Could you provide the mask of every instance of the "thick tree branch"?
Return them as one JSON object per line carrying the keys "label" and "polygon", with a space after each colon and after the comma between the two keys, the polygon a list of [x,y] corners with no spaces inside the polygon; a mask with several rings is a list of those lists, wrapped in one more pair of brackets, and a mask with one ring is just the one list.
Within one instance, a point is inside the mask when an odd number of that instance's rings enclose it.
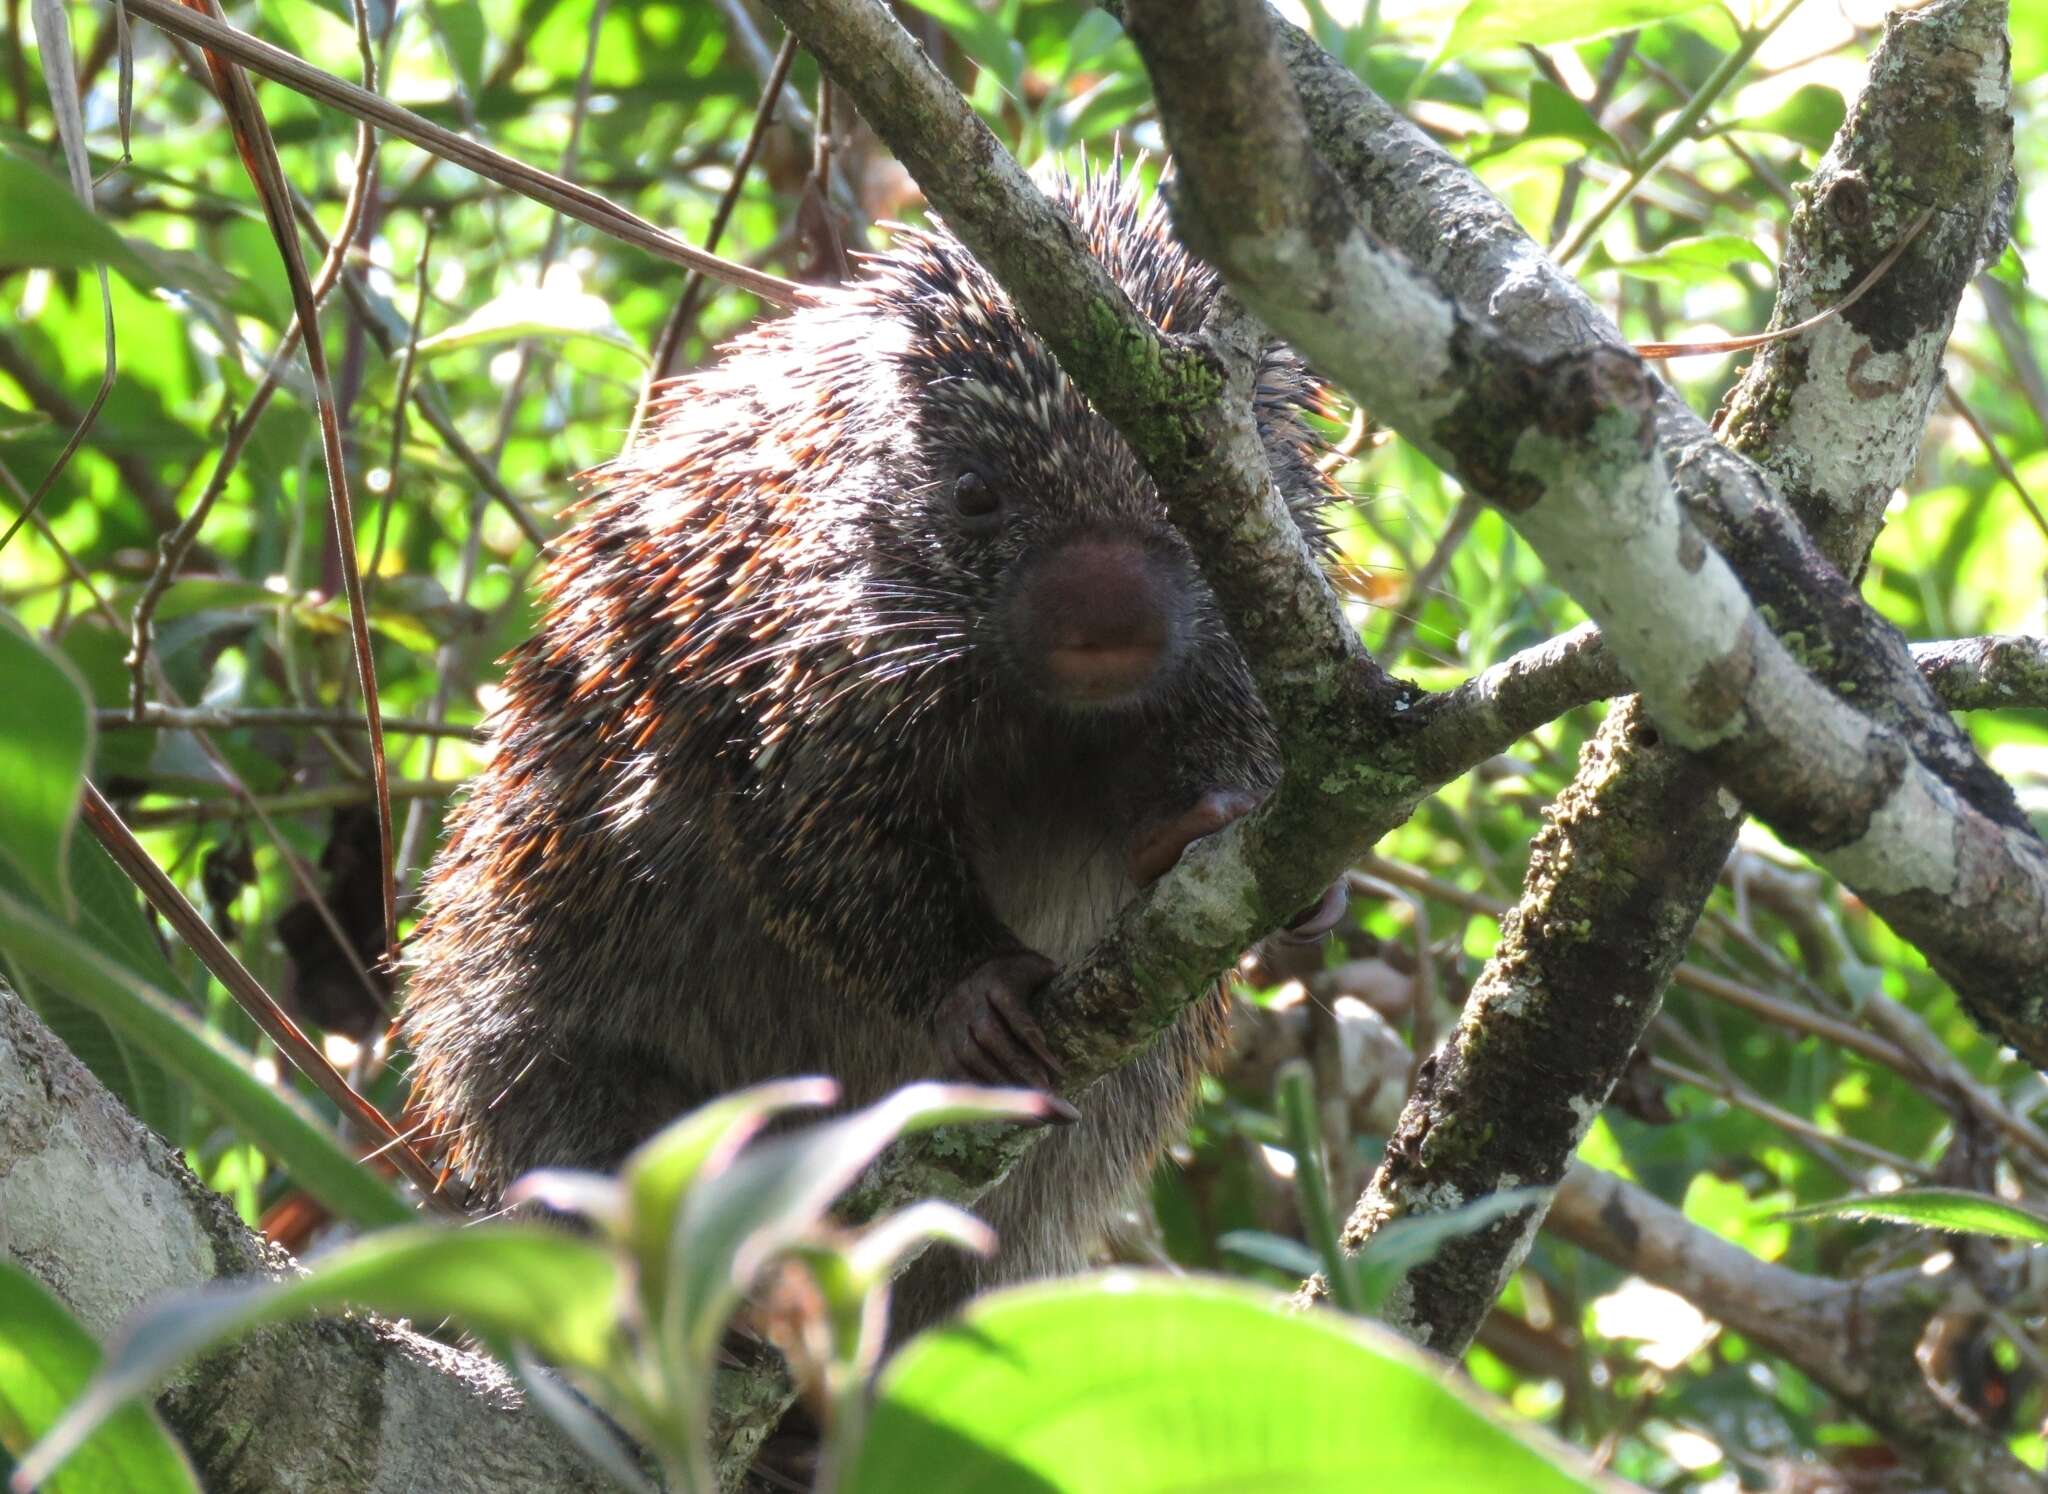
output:
{"label": "thick tree branch", "polygon": [[[1594,1044],[1556,1088],[1563,1104],[1489,1112],[1483,1097],[1501,1093],[1527,1100],[1515,1083],[1520,1061],[1533,1049],[1549,1064],[1559,1062],[1558,1044],[1609,1032],[1620,1004],[1645,1023],[1655,1010],[1657,981],[1642,969],[1660,970],[1689,933],[1698,905],[1665,922],[1616,927],[1564,917],[1594,885],[1626,884],[1652,866],[1665,842],[1724,843],[1734,827],[1711,797],[1673,776],[1669,750],[1634,747],[1602,737],[1567,802],[1586,789],[1595,815],[1575,817],[1589,833],[1610,805],[1632,801],[1653,833],[1603,856],[1569,823],[1554,827],[1568,859],[1561,875],[1540,858],[1501,955],[1483,975],[1467,1017],[1400,1125],[1414,1147],[1393,1150],[1353,1225],[1354,1241],[1396,1213],[1444,1205],[1506,1183],[1554,1176],[1593,1112],[1583,1101],[1614,1068],[1619,1044]],[[1466,295],[1484,287],[1488,306],[1537,344],[1615,335],[1467,175],[1304,43],[1290,35],[1295,75],[1304,85],[1324,153],[1353,164],[1345,183],[1374,209],[1374,222]],[[1410,1331],[1451,1348],[1461,1344],[1526,1246],[1526,1235],[1506,1227],[1459,1258],[1443,1257],[1412,1287]],[[1849,495],[1811,494],[1804,508],[1837,556],[1853,566],[1890,489],[1909,472],[1914,443],[1886,448]],[[1715,466],[1741,472],[1712,448],[1688,413],[1667,399],[1658,433],[1692,455],[1679,472],[1681,484]],[[1588,968],[1604,960],[1614,982],[1603,992],[1555,992],[1526,978],[1572,965],[1575,958]],[[1917,387],[1889,391],[1902,407],[1882,412],[1918,436],[1932,373]],[[1968,183],[1938,187],[1953,200],[1975,204],[1975,231],[1996,218],[1990,207],[2000,173],[1973,197]],[[1523,1131],[1554,1129],[1553,1150],[1532,1178]],[[1917,314],[1936,317],[1945,333],[1958,288]],[[1851,1396],[1850,1403],[1891,1435],[1903,1435],[1878,1409]],[[1980,1442],[1951,1424],[1944,1433],[1975,1456],[1988,1455]],[[1837,433],[1810,421],[1798,438],[1825,443]],[[1726,540],[1741,527],[1724,524],[1716,533],[1731,554],[1754,554]],[[1513,1116],[1516,1124],[1486,1136],[1488,1114]],[[1968,140],[1971,112],[1944,115]],[[2023,641],[1994,652],[2022,660],[2033,650]],[[1701,489],[1710,498],[1741,490],[1726,480]],[[1893,1372],[1913,1376],[1910,1355],[1894,1358]],[[1371,148],[1341,152],[1364,135]],[[1412,190],[1418,176],[1430,181],[1429,193]],[[1956,235],[1974,231],[1967,212]],[[1842,400],[1838,422],[1857,408]],[[1941,679],[1940,652],[1928,661]],[[1783,1345],[1796,1362],[1799,1342]]]}
{"label": "thick tree branch", "polygon": [[2025,635],[1989,635],[1914,646],[1914,657],[1940,699],[1950,710],[1975,710],[2011,707],[2048,709],[2048,639]]}
{"label": "thick tree branch", "polygon": [[[1496,751],[1575,708],[1630,692],[1631,685],[1592,624],[1583,625],[1531,646],[1453,688],[1423,698],[1410,709],[1417,728],[1401,749],[1412,770],[1424,780],[1444,783],[1483,759],[1492,743]],[[2048,640],[2028,635],[1986,635],[1981,637],[1911,644],[1911,658],[1941,705],[1952,712],[1999,709],[2048,709]]]}
{"label": "thick tree branch", "polygon": [[[1814,555],[1850,626],[1817,618],[1818,635],[1775,635],[1733,569],[1682,512],[1666,479],[1657,433],[1658,386],[1631,355],[1603,343],[1555,356],[1522,346],[1493,321],[1462,307],[1364,231],[1313,148],[1260,0],[1134,0],[1127,9],[1181,164],[1183,230],[1265,320],[1400,432],[1501,509],[1597,621],[1666,738],[1705,757],[1718,777],[1785,836],[1840,876],[1921,949],[1998,1037],[2048,1065],[2048,851],[1951,724],[1900,704],[1929,697],[1897,635],[1858,620],[1871,616]],[[1902,660],[1907,694],[1881,696],[1867,715],[1808,672],[1794,645],[1807,655],[1868,653],[1864,674],[1889,679]],[[2002,184],[2009,170],[2009,128],[2002,111],[1960,110],[1958,125],[1992,129],[1959,158],[1967,169]],[[2003,52],[1987,48],[1966,81],[1973,97],[2006,89]],[[1949,278],[1960,292],[1991,229],[1982,218],[1971,225],[1969,258]],[[1397,368],[1380,355],[1390,345],[1408,354]]]}
{"label": "thick tree branch", "polygon": [[[161,1393],[158,1408],[189,1450],[207,1487],[261,1494],[314,1489],[340,1494],[409,1494],[425,1489],[497,1494],[562,1494],[609,1489],[550,1424],[526,1408],[516,1387],[488,1356],[457,1351],[388,1322],[357,1318],[303,1322],[260,1333],[207,1357]],[[273,1275],[295,1267],[242,1225],[224,1199],[204,1187],[162,1141],[135,1120],[12,992],[0,985],[0,1244],[13,1262],[44,1283],[97,1335],[108,1335],[136,1309],[162,1295],[220,1278]]]}
{"label": "thick tree branch", "polygon": [[[1354,1245],[1400,1213],[1444,1208],[1497,1187],[1556,1179],[1628,1052],[1618,1037],[1654,1016],[1664,973],[1689,935],[1710,885],[1689,874],[1692,895],[1655,904],[1648,919],[1579,921],[1585,903],[1659,874],[1674,846],[1725,850],[1736,827],[1722,796],[1707,792],[1670,749],[1631,739],[1629,706],[1587,750],[1586,766],[1548,829],[1522,899],[1460,1025],[1413,1098],[1380,1172],[1347,1231]],[[1291,32],[1285,38],[1325,155],[1349,164],[1344,181],[1387,232],[1464,295],[1477,294],[1509,327],[1541,347],[1616,336],[1471,178]],[[1460,1348],[1527,1246],[1526,1220],[1454,1246],[1412,1279],[1404,1307],[1410,1333],[1452,1351]],[[1842,502],[1814,493],[1807,507],[1834,553],[1854,566],[1869,532],[1861,504],[1878,510],[1910,469],[1920,427],[1917,412],[1893,412],[1911,421],[1915,441],[1889,446]],[[1658,421],[1659,438],[1685,452],[1680,483],[1720,468],[1724,479],[1700,489],[1707,498],[1746,488],[1768,501],[1768,489],[1709,441],[1689,413],[1667,396]],[[2002,164],[1974,197],[1969,181],[1936,188],[1976,211],[1976,232],[1997,217],[1992,200]],[[1536,1095],[1521,1087],[1521,1070],[1530,1059],[1553,1068],[1553,1089]],[[1716,534],[1732,554],[1755,559],[1742,524],[1723,523]],[[1981,139],[1981,112],[1948,115],[1963,147]],[[1947,324],[1961,285],[1954,284],[1945,303],[1919,312]],[[1826,443],[1834,434],[1824,422],[1811,422],[1799,439]],[[1633,833],[1612,833],[1606,819],[1617,811],[1637,821]],[[1604,966],[1605,986],[1571,981]],[[1892,391],[1907,403],[1926,394],[1924,387]],[[1855,1404],[1890,1434],[1894,1428],[1868,1406]],[[1692,512],[1712,512],[1704,497],[1693,494]],[[1973,170],[1976,154],[1963,149],[1960,170]],[[1897,105],[1926,109],[1924,96]],[[1893,1368],[1911,1374],[1910,1357]]]}
{"label": "thick tree branch", "polygon": [[1770,1264],[1686,1219],[1680,1212],[1620,1178],[1575,1164],[1559,1189],[1547,1224],[1552,1233],[1665,1288],[1797,1367],[1880,1433],[1940,1487],[1961,1494],[2019,1494],[2040,1489],[2039,1475],[2023,1466],[1997,1439],[1981,1434],[1956,1417],[1927,1383],[1913,1353],[1930,1319],[1960,1289],[1955,1266],[1933,1275],[1914,1267],[1855,1282],[1834,1282]]}
{"label": "thick tree branch", "polygon": [[[1420,267],[1462,305],[1485,307],[1490,320],[1534,355],[1559,356],[1596,344],[1626,350],[1619,332],[1474,176],[1297,29],[1275,19],[1276,32],[1317,148],[1374,234]],[[1905,668],[1894,629],[1852,599],[1840,577],[1862,565],[1853,530],[1830,524],[1840,506],[1795,487],[1796,517],[1754,464],[1722,445],[1675,391],[1658,384],[1657,432],[1671,480],[1692,518],[1710,533],[1784,637],[1813,640],[1843,629],[1854,647],[1810,650],[1807,661],[1824,679],[1909,737],[1917,753],[1986,806],[2003,800],[1960,734]],[[1831,356],[1829,366],[1857,369],[1931,325],[1947,331],[1966,275],[1986,235],[2001,232],[2007,209],[2003,114],[1980,99],[1973,72],[2004,54],[2002,9],[1964,12],[1954,55],[1975,60],[1970,70],[1920,68],[1920,76],[1943,78],[1943,105],[1919,115],[1947,130],[1946,143],[1974,162],[1989,136],[1998,156],[1968,181],[1950,181],[1958,156],[1940,157],[1941,141],[1921,141],[1913,158],[1945,160],[1945,204],[1888,277],[1918,276],[1928,295],[1887,329],[1856,317],[1806,335],[1835,336],[1858,325],[1889,346]],[[1847,258],[1846,284],[1860,281],[1925,209],[1921,191],[1904,175],[1884,173],[1879,181],[1865,243]],[[1833,405],[1840,419],[1897,420],[1918,434],[1922,423],[1905,414],[1915,395],[1905,384],[1885,394],[1873,382],[1844,380]],[[1894,120],[1915,93],[1896,84],[1887,91]],[[1951,28],[1943,24],[1917,45],[1942,52]],[[1859,485],[1877,481],[1876,468],[1856,474]]]}

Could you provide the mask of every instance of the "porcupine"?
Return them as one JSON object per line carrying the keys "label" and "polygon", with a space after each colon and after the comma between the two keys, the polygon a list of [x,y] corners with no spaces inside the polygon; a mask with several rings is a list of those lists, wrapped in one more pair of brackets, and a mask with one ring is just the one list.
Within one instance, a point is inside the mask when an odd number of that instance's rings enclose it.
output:
{"label": "porcupine", "polygon": [[[415,1096],[484,1203],[533,1166],[611,1167],[652,1131],[711,1096],[772,1077],[824,1072],[857,1104],[916,1079],[949,1075],[1050,1088],[1056,1077],[1024,1001],[1057,967],[1089,947],[1136,888],[1164,873],[1188,843],[1252,808],[1278,777],[1278,746],[1242,659],[1147,474],[958,241],[940,229],[907,232],[852,285],[734,340],[717,363],[670,386],[650,434],[606,467],[546,566],[544,624],[510,659],[491,752],[428,878],[406,1017]],[[1077,1120],[1046,1137],[979,1205],[1001,1242],[992,1262],[929,1251],[897,1287],[893,1337],[940,1316],[983,1284],[1080,1269],[1108,1219],[1177,1130],[1226,1030],[1221,988],[1192,1005],[1148,1050],[1080,1095]],[[1091,250],[1162,330],[1195,329],[1215,300],[1217,280],[1173,239],[1162,206],[1115,173],[1059,192]],[[1319,391],[1296,357],[1275,344],[1264,352],[1255,402],[1272,473],[1312,540],[1328,490],[1307,413]],[[1342,908],[1336,890],[1297,928],[1319,932]]]}

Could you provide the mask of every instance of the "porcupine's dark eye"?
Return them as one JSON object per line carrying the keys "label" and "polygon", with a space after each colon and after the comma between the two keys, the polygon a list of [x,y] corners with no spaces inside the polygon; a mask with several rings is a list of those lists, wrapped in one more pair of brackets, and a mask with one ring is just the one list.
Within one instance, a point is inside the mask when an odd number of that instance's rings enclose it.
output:
{"label": "porcupine's dark eye", "polygon": [[968,470],[956,479],[953,490],[953,504],[964,528],[977,532],[993,529],[1000,520],[1001,499],[995,485],[979,472]]}

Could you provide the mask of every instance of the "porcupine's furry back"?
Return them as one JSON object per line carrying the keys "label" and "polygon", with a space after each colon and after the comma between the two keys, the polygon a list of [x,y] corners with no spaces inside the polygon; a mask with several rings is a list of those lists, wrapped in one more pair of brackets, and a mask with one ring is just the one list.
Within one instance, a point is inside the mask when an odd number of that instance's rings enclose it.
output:
{"label": "porcupine's furry back", "polygon": [[[485,1202],[535,1165],[606,1166],[683,1109],[744,1083],[795,1073],[832,1073],[855,1102],[938,1071],[930,1022],[947,985],[1005,943],[1065,960],[1089,945],[1131,892],[1119,847],[1131,828],[1213,783],[1269,788],[1276,749],[1243,665],[1146,475],[966,251],[944,231],[904,232],[855,285],[734,340],[717,363],[669,386],[649,438],[594,474],[594,490],[548,560],[542,630],[511,657],[490,760],[451,822],[413,945],[407,1021],[415,1097]],[[1076,532],[1137,536],[1183,579],[1191,640],[1186,658],[1139,701],[1087,711],[1046,700],[1001,619],[1016,577]],[[1183,1115],[1198,1071],[1221,1036],[1220,1004],[1200,1004],[1145,1056],[1083,1097],[1084,1122],[1047,1140],[984,1205],[1005,1243],[1000,1278],[1071,1268]],[[1213,301],[1217,283],[1171,236],[1163,211],[1113,175],[1062,193],[1091,249],[1163,330],[1194,330]],[[1303,414],[1317,390],[1290,354],[1267,355],[1258,400],[1273,469],[1311,535],[1324,488]],[[968,470],[1005,494],[1001,532],[966,533],[945,497]],[[932,1266],[913,1319],[940,1311],[973,1284],[962,1266]]]}

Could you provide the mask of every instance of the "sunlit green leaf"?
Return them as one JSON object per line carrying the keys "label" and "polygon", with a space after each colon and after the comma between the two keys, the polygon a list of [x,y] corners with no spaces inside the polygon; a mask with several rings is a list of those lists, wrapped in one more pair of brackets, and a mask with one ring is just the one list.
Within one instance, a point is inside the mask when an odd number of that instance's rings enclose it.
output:
{"label": "sunlit green leaf", "polygon": [[429,8],[434,26],[465,89],[473,98],[481,92],[484,80],[483,61],[487,36],[481,7],[472,3],[461,3],[457,0],[433,0]]}
{"label": "sunlit green leaf", "polygon": [[6,681],[7,709],[0,717],[0,855],[20,871],[47,907],[68,911],[71,897],[67,874],[70,842],[92,744],[92,726],[85,692],[72,670],[54,652],[45,649],[8,617],[0,613],[0,680]]}
{"label": "sunlit green leaf", "polygon": [[51,423],[48,415],[40,411],[19,409],[0,403],[0,441],[14,439],[27,434],[43,432]]}
{"label": "sunlit green leaf", "polygon": [[1855,1196],[1789,1211],[1783,1217],[1791,1219],[1844,1218],[1906,1224],[1928,1229],[1984,1235],[2031,1243],[2048,1243],[2048,1217],[1979,1193],[1941,1188],[1923,1188],[1878,1195]]}
{"label": "sunlit green leaf", "polygon": [[1125,34],[1116,17],[1101,9],[1090,9],[1078,21],[1069,35],[1067,65],[1069,73],[1090,67],[1105,55]]}
{"label": "sunlit green leaf", "polygon": [[678,1225],[677,1213],[687,1194],[707,1168],[714,1170],[732,1162],[741,1150],[775,1115],[796,1108],[827,1105],[837,1096],[837,1086],[826,1080],[810,1079],[763,1085],[716,1100],[682,1117],[638,1148],[627,1160],[621,1172],[630,1245],[639,1261],[645,1287],[656,1310],[664,1297],[670,1253]]}
{"label": "sunlit green leaf", "polygon": [[[178,1122],[185,1112],[183,1097],[157,1055],[93,1009],[56,986],[33,977],[0,939],[0,969],[20,995],[83,1063],[133,1114],[164,1136],[176,1135]],[[74,927],[96,948],[115,959],[160,990],[176,991],[177,981],[142,915],[135,889],[94,838],[80,834],[72,847],[71,876],[75,910]],[[32,907],[36,899],[14,868],[0,860],[0,889]]]}
{"label": "sunlit green leaf", "polygon": [[1720,234],[1673,240],[1649,255],[1618,260],[1597,248],[1587,256],[1588,269],[1612,269],[1634,277],[1681,285],[1701,284],[1723,279],[1738,265],[1751,264],[1773,269],[1771,258],[1751,240],[1740,235]]}
{"label": "sunlit green leaf", "polygon": [[1446,1212],[1406,1216],[1381,1227],[1352,1262],[1366,1312],[1376,1312],[1383,1307],[1393,1289],[1411,1270],[1434,1257],[1446,1242],[1479,1232],[1512,1215],[1545,1204],[1548,1191],[1531,1187],[1501,1191]]}
{"label": "sunlit green leaf", "polygon": [[1467,54],[1523,45],[1544,46],[1588,39],[1654,24],[1709,8],[1713,0],[1529,0],[1470,0],[1458,14],[1439,49],[1433,67]]}
{"label": "sunlit green leaf", "polygon": [[456,324],[419,342],[419,356],[428,360],[455,351],[503,344],[529,338],[556,341],[575,339],[591,340],[629,353],[644,362],[645,350],[619,329],[606,300],[591,293],[528,289],[502,294]]}
{"label": "sunlit green leaf", "polygon": [[[101,1351],[90,1335],[36,1279],[0,1257],[0,1449],[17,1460],[55,1424],[67,1406],[73,1403],[101,1365]],[[45,1494],[198,1494],[199,1486],[181,1451],[163,1430],[148,1407],[130,1404],[112,1416],[74,1453],[59,1474],[40,1485]]]}
{"label": "sunlit green leaf", "polygon": [[1743,129],[1780,135],[1820,152],[1826,150],[1845,119],[1846,107],[1839,91],[1819,84],[1805,84],[1798,88],[1781,104],[1764,115],[1744,119],[1740,124]]}
{"label": "sunlit green leaf", "polygon": [[100,1374],[22,1467],[37,1476],[62,1462],[97,1425],[202,1351],[260,1326],[323,1311],[358,1308],[434,1323],[449,1317],[496,1343],[527,1343],[557,1364],[586,1365],[600,1362],[610,1353],[622,1288],[617,1260],[608,1251],[564,1231],[535,1225],[486,1224],[464,1229],[435,1224],[383,1231],[325,1257],[306,1275],[257,1284],[222,1284],[176,1297],[139,1315],[112,1344]]}
{"label": "sunlit green leaf", "polygon": [[10,148],[0,148],[0,265],[79,269],[104,265],[141,289],[174,288],[224,299],[240,310],[251,310],[242,281],[201,257],[126,238],[81,203],[61,179]]}
{"label": "sunlit green leaf", "polygon": [[1531,137],[1557,136],[1580,141],[1589,147],[1613,155],[1619,154],[1614,142],[1581,101],[1564,89],[1541,77],[1530,82],[1528,117],[1525,135]]}
{"label": "sunlit green leaf", "polygon": [[852,1494],[997,1494],[1056,1489],[1065,1494],[1159,1494],[1200,1489],[1246,1494],[1355,1494],[1361,1490],[1428,1490],[1432,1494],[1547,1494],[1593,1487],[1462,1395],[1452,1375],[1386,1334],[1327,1313],[1293,1314],[1271,1295],[1216,1281],[1116,1274],[998,1293],[973,1303],[955,1324],[923,1335],[898,1352],[881,1377],[867,1439],[842,1487]]}
{"label": "sunlit green leaf", "polygon": [[752,1146],[729,1167],[700,1177],[684,1198],[671,1243],[664,1334],[677,1360],[699,1360],[754,1275],[794,1240],[815,1228],[832,1204],[886,1146],[898,1136],[950,1124],[1042,1117],[1043,1100],[1033,1092],[926,1083],[911,1085],[850,1116]]}
{"label": "sunlit green leaf", "polygon": [[1020,81],[1025,60],[1022,49],[998,15],[969,0],[911,0],[912,4],[938,20],[971,58],[1000,82],[1006,91],[1014,92]]}
{"label": "sunlit green leaf", "polygon": [[153,286],[159,282],[153,272],[114,229],[83,205],[59,177],[7,150],[0,152],[0,265],[87,269],[104,264],[140,286]]}

